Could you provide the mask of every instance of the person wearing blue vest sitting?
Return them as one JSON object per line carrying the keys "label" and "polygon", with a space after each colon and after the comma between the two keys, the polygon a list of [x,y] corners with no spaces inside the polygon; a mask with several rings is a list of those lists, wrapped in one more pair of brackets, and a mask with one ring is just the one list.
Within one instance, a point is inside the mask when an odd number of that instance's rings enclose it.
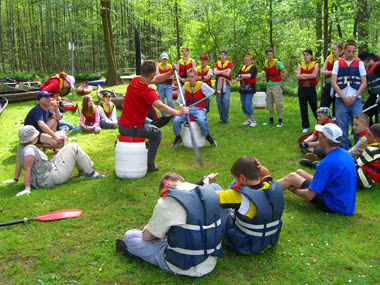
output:
{"label": "person wearing blue vest sitting", "polygon": [[[123,239],[116,239],[116,250],[127,256],[138,257],[171,273],[195,277],[200,277],[213,271],[217,262],[217,257],[224,257],[222,245],[222,223],[220,215],[220,208],[215,190],[221,190],[220,186],[215,184],[199,186],[185,182],[183,177],[176,173],[171,172],[164,175],[160,181],[159,190],[160,198],[155,206],[152,217],[143,230],[128,230]],[[202,183],[208,183],[209,179],[217,175],[213,174],[204,178]]]}
{"label": "person wearing blue vest sitting", "polygon": [[278,241],[282,225],[281,219],[284,208],[284,201],[283,192],[278,182],[271,177],[269,171],[264,167],[260,163],[255,157],[243,156],[236,160],[231,168],[231,172],[235,179],[229,190],[223,191],[217,191],[217,193],[222,210],[222,220],[225,224],[223,237],[226,243],[233,249],[241,253],[250,254],[256,254],[276,245]]}
{"label": "person wearing blue vest sitting", "polygon": [[[184,95],[186,102],[186,106],[188,107],[202,99],[207,98],[212,98],[212,95],[216,92],[210,86],[205,83],[201,81],[197,81],[197,77],[198,71],[195,69],[191,69],[187,71],[187,77],[188,81],[182,86],[182,92]],[[208,125],[206,104],[206,100],[198,103],[194,106],[190,107],[189,112],[190,117],[194,117],[198,124],[202,135],[213,147],[218,146],[216,142],[210,134],[209,131]],[[182,138],[180,134],[181,130],[181,125],[187,120],[187,116],[186,115],[182,116],[178,116],[174,117],[173,122],[173,130],[176,137],[175,138],[172,147],[177,148],[182,141]],[[184,103],[179,96],[177,101],[181,104]]]}
{"label": "person wearing blue vest sitting", "polygon": [[[353,125],[353,120],[356,115],[362,113],[361,94],[367,86],[366,73],[365,67],[360,58],[355,58],[356,48],[356,43],[352,39],[345,42],[344,51],[344,57],[335,61],[332,72],[331,80],[331,84],[335,91],[336,101],[336,122],[343,132],[343,140],[341,144],[341,147],[347,150],[351,147],[351,142],[349,136],[349,124]],[[355,144],[357,141],[359,136],[355,135],[354,138]]]}

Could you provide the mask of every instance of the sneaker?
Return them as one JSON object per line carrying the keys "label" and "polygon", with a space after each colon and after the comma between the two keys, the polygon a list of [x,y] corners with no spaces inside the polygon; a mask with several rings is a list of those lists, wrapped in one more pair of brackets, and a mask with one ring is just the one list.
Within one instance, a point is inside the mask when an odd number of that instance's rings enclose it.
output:
{"label": "sneaker", "polygon": [[309,129],[308,128],[304,128],[302,131],[302,133],[306,134],[307,132],[308,134]]}
{"label": "sneaker", "polygon": [[241,124],[243,125],[249,125],[253,122],[249,119],[248,119]]}
{"label": "sneaker", "polygon": [[179,135],[177,136],[176,136],[172,146],[173,148],[177,148],[179,145],[179,144],[183,142],[182,139],[183,138]]}
{"label": "sneaker", "polygon": [[277,125],[275,126],[278,128],[282,128],[283,127],[283,123],[279,121]]}
{"label": "sneaker", "polygon": [[217,143],[216,142],[210,135],[209,133],[206,137],[206,139],[213,147],[217,147]]}
{"label": "sneaker", "polygon": [[317,155],[313,153],[306,153],[305,156],[305,158],[311,161],[313,161],[317,160]]}
{"label": "sneaker", "polygon": [[250,126],[251,127],[256,127],[257,126],[257,122],[254,120],[252,120]]}
{"label": "sneaker", "polygon": [[159,170],[158,166],[157,166],[154,164],[148,164],[147,171],[148,172],[152,172],[157,171]]}
{"label": "sneaker", "polygon": [[318,165],[318,163],[307,159],[304,159],[300,161],[299,164],[305,167],[308,167],[312,169],[316,169]]}
{"label": "sneaker", "polygon": [[266,122],[262,124],[264,125],[272,125],[274,123],[273,120],[269,120]]}
{"label": "sneaker", "polygon": [[127,247],[124,241],[120,239],[116,239],[116,251],[121,253],[125,256],[127,256],[132,257],[133,255],[129,252]]}

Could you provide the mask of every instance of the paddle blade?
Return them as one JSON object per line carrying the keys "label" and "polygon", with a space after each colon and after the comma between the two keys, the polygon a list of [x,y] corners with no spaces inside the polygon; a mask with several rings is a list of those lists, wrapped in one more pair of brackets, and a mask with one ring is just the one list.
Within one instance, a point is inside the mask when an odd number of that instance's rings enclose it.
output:
{"label": "paddle blade", "polygon": [[197,160],[197,161],[201,168],[203,168],[203,163],[201,158],[200,155],[199,149],[196,142],[195,136],[195,132],[190,122],[189,116],[187,116],[189,126],[191,137],[192,144],[195,156]]}
{"label": "paddle blade", "polygon": [[170,120],[175,116],[164,116],[166,117],[161,117],[157,119],[152,121],[150,124],[156,126],[156,127],[160,128],[164,126],[170,122]]}
{"label": "paddle blade", "polygon": [[35,218],[33,219],[40,221],[49,221],[54,220],[71,218],[80,216],[82,213],[82,211],[78,209],[65,209],[67,210],[62,210],[50,212]]}

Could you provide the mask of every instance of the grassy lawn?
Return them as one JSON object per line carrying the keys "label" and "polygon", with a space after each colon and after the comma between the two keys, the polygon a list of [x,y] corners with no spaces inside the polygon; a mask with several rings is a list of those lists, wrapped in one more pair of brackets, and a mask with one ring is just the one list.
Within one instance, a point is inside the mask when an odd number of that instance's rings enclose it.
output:
{"label": "grassy lawn", "polygon": [[[283,217],[283,228],[277,246],[259,255],[251,256],[239,254],[225,247],[225,259],[219,259],[216,269],[210,274],[199,279],[172,275],[142,261],[125,257],[115,252],[115,238],[121,238],[128,229],[141,228],[147,223],[158,198],[158,184],[161,176],[167,171],[176,171],[182,174],[186,180],[195,182],[202,176],[212,172],[219,172],[217,183],[226,188],[233,178],[229,171],[233,162],[242,155],[256,156],[271,172],[272,177],[278,179],[299,167],[297,162],[303,157],[295,146],[302,129],[297,98],[285,98],[284,127],[278,130],[275,126],[262,126],[269,116],[266,110],[255,110],[258,126],[254,128],[243,126],[244,117],[241,112],[239,93],[231,93],[230,125],[220,125],[215,98],[212,103],[209,118],[211,134],[218,143],[217,149],[208,145],[200,150],[204,165],[203,170],[198,166],[192,150],[184,147],[172,150],[171,145],[174,138],[171,123],[163,128],[163,137],[156,161],[161,170],[136,180],[119,180],[114,173],[114,145],[118,132],[114,130],[103,130],[99,135],[75,133],[71,135],[78,139],[77,143],[89,154],[95,164],[94,168],[108,176],[100,180],[88,180],[76,177],[77,171],[69,182],[51,189],[34,190],[29,196],[15,197],[16,193],[23,190],[22,178],[18,185],[6,186],[0,184],[0,222],[4,222],[37,216],[53,210],[76,208],[83,210],[83,215],[78,218],[51,222],[36,222],[0,228],[0,284],[129,284],[152,283],[190,283],[255,284],[259,283],[280,284],[312,284],[331,283],[374,284],[380,282],[380,193],[378,185],[371,190],[358,192],[355,214],[348,216],[322,213],[312,207],[310,203],[289,192],[285,192],[285,209]],[[9,105],[0,118],[0,181],[12,178],[16,161],[17,132],[34,101]],[[78,126],[79,114],[65,113],[64,119]],[[114,88],[118,92],[125,93],[125,86]],[[81,98],[76,96],[74,101],[81,102]]]}

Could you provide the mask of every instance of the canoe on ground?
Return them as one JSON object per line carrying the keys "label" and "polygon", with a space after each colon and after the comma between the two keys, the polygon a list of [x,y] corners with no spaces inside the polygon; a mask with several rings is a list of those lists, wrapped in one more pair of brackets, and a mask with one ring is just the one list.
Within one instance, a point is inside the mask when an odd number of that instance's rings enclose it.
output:
{"label": "canoe on ground", "polygon": [[105,80],[95,80],[93,81],[89,81],[88,84],[89,85],[93,86],[104,85]]}
{"label": "canoe on ground", "polygon": [[81,85],[77,88],[77,92],[82,95],[86,95],[91,93],[92,91],[92,86],[90,86],[87,84],[81,83]]}
{"label": "canoe on ground", "polygon": [[7,106],[8,102],[8,99],[5,97],[1,97],[0,100],[0,117],[2,113]]}
{"label": "canoe on ground", "polygon": [[113,102],[118,109],[122,109],[122,107],[124,99],[124,95],[119,93],[115,93],[114,91],[105,90],[99,85],[98,84],[97,93],[97,97],[99,101],[99,103],[103,101],[103,93],[106,92],[110,94],[111,101]]}
{"label": "canoe on ground", "polygon": [[23,86],[21,86],[18,88],[11,87],[6,85],[7,84],[0,84],[0,98],[7,98],[9,103],[28,101],[36,100],[37,95],[39,91],[39,88],[31,88]]}

